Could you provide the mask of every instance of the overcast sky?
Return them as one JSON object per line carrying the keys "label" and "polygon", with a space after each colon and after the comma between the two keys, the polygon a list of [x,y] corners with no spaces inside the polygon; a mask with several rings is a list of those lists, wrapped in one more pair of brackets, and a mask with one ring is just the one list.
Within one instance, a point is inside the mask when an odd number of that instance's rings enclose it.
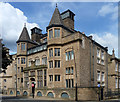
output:
{"label": "overcast sky", "polygon": [[[112,3],[98,2],[94,3],[94,2],[68,2],[60,2],[62,3],[58,3],[58,8],[60,12],[62,12],[68,9],[69,9],[75,13],[75,29],[82,32],[85,32],[86,35],[93,35],[93,39],[100,44],[105,47],[108,46],[109,52],[109,53],[113,52],[111,51],[114,47],[116,56],[118,56],[118,3],[116,2]],[[0,2],[0,34],[2,34],[3,43],[10,49],[10,53],[12,54],[16,53],[16,46],[17,48],[16,42],[18,39],[24,26],[24,24],[25,22],[29,32],[29,35],[31,35],[30,30],[31,28],[36,26],[41,28],[43,33],[46,33],[46,27],[47,27],[49,23],[56,6],[56,4],[55,2],[51,3],[52,2],[45,3],[39,2],[33,3],[35,2],[17,2],[11,3],[13,2],[8,3],[4,3]]]}

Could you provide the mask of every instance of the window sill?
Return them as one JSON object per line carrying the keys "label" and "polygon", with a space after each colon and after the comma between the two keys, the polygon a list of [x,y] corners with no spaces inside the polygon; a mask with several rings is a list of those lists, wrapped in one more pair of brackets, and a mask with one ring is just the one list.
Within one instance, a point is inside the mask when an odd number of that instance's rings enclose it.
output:
{"label": "window sill", "polygon": [[72,60],[66,60],[66,62],[73,61],[75,59],[70,59]]}
{"label": "window sill", "polygon": [[105,64],[97,63],[99,65],[105,66]]}
{"label": "window sill", "polygon": [[74,75],[72,73],[70,74],[65,74],[68,75]]}

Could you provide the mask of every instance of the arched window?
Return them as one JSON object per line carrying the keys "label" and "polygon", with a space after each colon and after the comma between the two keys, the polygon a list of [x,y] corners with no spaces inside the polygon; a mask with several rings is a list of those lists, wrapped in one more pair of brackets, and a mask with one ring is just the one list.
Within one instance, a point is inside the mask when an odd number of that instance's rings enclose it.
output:
{"label": "arched window", "polygon": [[41,59],[37,58],[35,60],[35,65],[40,65],[40,60]]}
{"label": "arched window", "polygon": [[27,96],[28,95],[27,91],[24,91],[23,96]]}
{"label": "arched window", "polygon": [[37,96],[42,96],[42,94],[39,90],[39,92],[37,92]]}
{"label": "arched window", "polygon": [[13,91],[11,89],[10,94],[11,95],[13,95]]}
{"label": "arched window", "polygon": [[17,91],[17,95],[20,95],[20,93],[21,92]]}
{"label": "arched window", "polygon": [[42,57],[42,63],[43,65],[47,65],[47,57]]}
{"label": "arched window", "polygon": [[50,97],[54,97],[54,94],[51,92],[49,92],[47,96]]}
{"label": "arched window", "polygon": [[69,98],[69,95],[68,94],[64,92],[64,93],[61,94],[61,98]]}

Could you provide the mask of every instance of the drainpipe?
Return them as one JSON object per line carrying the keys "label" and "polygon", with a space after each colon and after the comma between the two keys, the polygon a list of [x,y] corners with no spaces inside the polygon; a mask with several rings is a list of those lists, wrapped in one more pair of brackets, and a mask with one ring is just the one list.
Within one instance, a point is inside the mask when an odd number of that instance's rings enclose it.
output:
{"label": "drainpipe", "polygon": [[93,87],[94,85],[94,49],[95,45],[94,44],[94,40],[93,42],[93,57],[92,55],[93,59]]}
{"label": "drainpipe", "polygon": [[91,85],[91,41],[89,42],[90,52],[90,87]]}
{"label": "drainpipe", "polygon": [[118,95],[119,93],[119,60],[118,62]]}
{"label": "drainpipe", "polygon": [[106,68],[107,80],[107,94],[108,92],[108,54],[106,50]]}

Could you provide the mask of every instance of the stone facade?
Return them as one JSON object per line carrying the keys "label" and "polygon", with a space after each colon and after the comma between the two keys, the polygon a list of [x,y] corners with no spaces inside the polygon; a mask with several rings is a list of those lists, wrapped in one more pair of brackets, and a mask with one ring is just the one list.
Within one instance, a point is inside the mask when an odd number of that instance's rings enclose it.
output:
{"label": "stone facade", "polygon": [[16,55],[12,55],[12,62],[7,68],[7,69],[5,73],[0,73],[0,76],[1,80],[0,81],[1,85],[1,89],[4,95],[5,94],[15,95],[15,91],[14,91],[16,87]]}
{"label": "stone facade", "polygon": [[116,58],[114,52],[114,48],[113,50],[112,53],[113,51],[112,55],[109,55],[108,60],[108,86],[109,84],[108,88],[110,88],[107,90],[112,91],[116,91],[120,90],[120,59]]}
{"label": "stone facade", "polygon": [[[42,34],[42,30],[36,27],[31,30],[32,31],[31,36],[32,39],[30,39],[28,32],[26,27],[24,27],[19,39],[18,39],[17,43],[17,47],[16,62],[12,62],[17,64],[17,95],[28,96],[32,95],[32,85],[33,81],[36,85],[35,86],[35,97],[42,96],[54,97],[59,98],[68,98],[72,100],[74,100],[76,96],[76,86],[77,88],[77,95],[79,100],[98,100],[99,90],[98,85],[102,88],[104,88],[104,92],[107,92],[110,87],[112,89],[111,84],[113,87],[115,86],[111,83],[112,79],[108,80],[108,75],[112,73],[111,67],[113,67],[113,66],[109,64],[108,58],[109,58],[107,47],[104,47],[96,42],[92,39],[92,36],[87,36],[83,33],[74,29],[74,18],[75,14],[72,11],[68,10],[60,14],[60,13],[57,7],[56,7],[52,17],[50,21],[49,26],[47,26],[47,32],[46,34]],[[13,86],[9,90],[13,88],[14,93],[16,92]],[[13,73],[11,77],[15,76],[14,75]],[[111,63],[114,64],[113,60]],[[13,68],[14,64],[12,67]]]}

